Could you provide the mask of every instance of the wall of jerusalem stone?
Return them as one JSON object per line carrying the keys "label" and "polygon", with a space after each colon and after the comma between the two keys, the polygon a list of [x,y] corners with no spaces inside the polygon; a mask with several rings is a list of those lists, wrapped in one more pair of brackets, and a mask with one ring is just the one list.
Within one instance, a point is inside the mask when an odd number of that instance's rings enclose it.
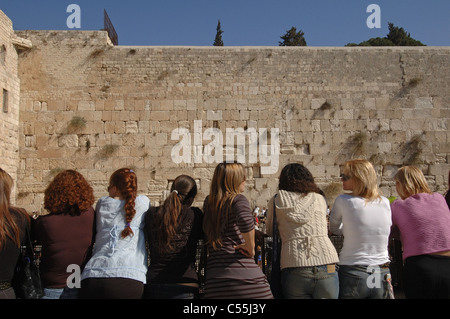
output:
{"label": "wall of jerusalem stone", "polygon": [[[199,191],[196,204],[200,205],[209,191],[209,186],[216,163],[210,159],[225,160],[226,151],[237,149],[226,145],[227,130],[246,133],[267,132],[267,144],[279,147],[278,164],[272,157],[273,172],[263,163],[261,150],[246,140],[244,161],[248,175],[246,194],[253,206],[264,207],[277,188],[279,171],[289,162],[299,162],[309,168],[326,194],[330,204],[342,190],[340,184],[340,167],[346,159],[361,157],[370,159],[376,166],[383,195],[396,195],[392,176],[401,165],[413,163],[421,167],[433,189],[442,193],[447,191],[450,153],[449,133],[450,103],[450,47],[398,48],[272,47],[167,47],[113,46],[104,31],[16,31],[17,36],[31,41],[33,47],[19,54],[18,73],[20,80],[20,125],[18,137],[19,152],[17,166],[18,204],[30,210],[42,210],[43,192],[55,174],[62,169],[76,169],[90,181],[97,197],[106,195],[109,175],[116,169],[127,166],[136,170],[139,182],[139,193],[148,195],[154,205],[163,199],[172,180],[180,174],[189,174],[198,181]],[[263,145],[263,141],[258,139],[257,146]],[[214,154],[208,147],[214,145]]]}
{"label": "wall of jerusalem stone", "polygon": [[[20,80],[18,76],[18,53],[29,46],[29,41],[19,38],[14,32],[11,20],[0,10],[0,153],[1,163],[0,167],[6,171],[16,180],[17,164],[19,161],[19,113],[20,89]],[[12,203],[15,202],[16,189],[13,189]]]}

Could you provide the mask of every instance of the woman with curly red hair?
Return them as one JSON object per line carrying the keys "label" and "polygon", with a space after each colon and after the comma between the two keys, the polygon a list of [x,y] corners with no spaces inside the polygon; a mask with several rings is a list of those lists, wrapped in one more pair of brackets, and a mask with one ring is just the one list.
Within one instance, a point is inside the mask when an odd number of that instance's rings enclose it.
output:
{"label": "woman with curly red hair", "polygon": [[96,237],[93,255],[82,272],[80,298],[90,298],[109,299],[122,298],[141,299],[146,281],[147,263],[147,255],[144,234],[144,215],[151,205],[147,196],[137,195],[137,177],[134,171],[128,168],[123,168],[116,171],[111,175],[108,189],[109,195],[99,199],[96,206]]}
{"label": "woman with curly red hair", "polygon": [[40,267],[41,277],[44,287],[44,299],[54,299],[77,298],[78,288],[67,288],[67,277],[72,274],[67,271],[67,267],[72,264],[78,265],[82,269],[89,257],[92,249],[94,234],[94,214],[93,205],[95,201],[92,188],[83,176],[75,170],[64,170],[55,176],[53,180],[48,186],[44,193],[44,207],[50,214],[40,216],[32,222],[33,237],[42,245],[42,253]]}

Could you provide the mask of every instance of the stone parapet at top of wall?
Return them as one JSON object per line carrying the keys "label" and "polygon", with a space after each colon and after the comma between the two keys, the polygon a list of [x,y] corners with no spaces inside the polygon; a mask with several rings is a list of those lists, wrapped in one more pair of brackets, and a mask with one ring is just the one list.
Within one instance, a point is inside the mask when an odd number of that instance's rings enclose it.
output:
{"label": "stone parapet at top of wall", "polygon": [[48,45],[54,44],[63,46],[65,45],[78,46],[93,45],[100,45],[111,46],[113,45],[110,39],[109,39],[107,31],[100,30],[90,31],[66,30],[16,30],[15,32],[17,36],[28,39],[36,43],[37,47],[41,44]]}

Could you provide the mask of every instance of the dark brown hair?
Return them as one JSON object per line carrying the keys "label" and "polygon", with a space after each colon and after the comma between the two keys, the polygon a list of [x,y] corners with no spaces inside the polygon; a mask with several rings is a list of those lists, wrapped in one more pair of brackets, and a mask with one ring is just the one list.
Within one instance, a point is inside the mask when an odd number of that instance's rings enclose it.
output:
{"label": "dark brown hair", "polygon": [[292,192],[303,193],[308,194],[306,193],[314,192],[322,194],[321,190],[317,186],[311,173],[306,167],[301,164],[296,163],[292,163],[286,165],[282,170],[280,174],[279,181],[279,189],[288,191]]}
{"label": "dark brown hair", "polygon": [[64,170],[55,176],[52,182],[48,186],[44,193],[44,208],[52,214],[61,214],[80,215],[80,213],[93,205],[95,201],[92,188],[84,177],[78,172],[74,170]]}
{"label": "dark brown hair", "polygon": [[124,229],[121,234],[122,238],[129,236],[134,234],[130,226],[130,224],[136,213],[135,206],[135,202],[137,195],[137,177],[133,170],[126,168],[121,168],[113,173],[110,178],[110,182],[109,186],[115,186],[125,200],[125,217],[126,225]]}
{"label": "dark brown hair", "polygon": [[183,206],[187,207],[191,206],[197,193],[197,186],[195,180],[191,177],[187,175],[180,175],[173,182],[170,193],[163,203],[158,209],[155,220],[152,224],[151,239],[154,243],[158,243],[157,250],[161,253],[173,251],[173,240],[176,234],[177,234],[181,211]]}

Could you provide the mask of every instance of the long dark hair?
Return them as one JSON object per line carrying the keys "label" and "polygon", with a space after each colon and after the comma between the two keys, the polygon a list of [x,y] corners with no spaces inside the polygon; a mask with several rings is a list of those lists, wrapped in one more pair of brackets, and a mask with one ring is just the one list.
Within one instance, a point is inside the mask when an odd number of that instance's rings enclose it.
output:
{"label": "long dark hair", "polygon": [[187,175],[179,175],[174,181],[170,190],[171,191],[169,195],[158,209],[154,222],[152,223],[151,240],[158,245],[157,250],[161,253],[173,251],[173,243],[175,235],[177,234],[181,211],[183,206],[187,207],[191,206],[197,193],[197,186],[195,180],[191,177]]}
{"label": "long dark hair", "polygon": [[306,167],[301,164],[296,163],[292,163],[286,165],[282,170],[280,174],[279,181],[279,190],[283,190],[300,193],[306,194],[312,192],[322,194],[321,190],[317,186],[311,173]]}

